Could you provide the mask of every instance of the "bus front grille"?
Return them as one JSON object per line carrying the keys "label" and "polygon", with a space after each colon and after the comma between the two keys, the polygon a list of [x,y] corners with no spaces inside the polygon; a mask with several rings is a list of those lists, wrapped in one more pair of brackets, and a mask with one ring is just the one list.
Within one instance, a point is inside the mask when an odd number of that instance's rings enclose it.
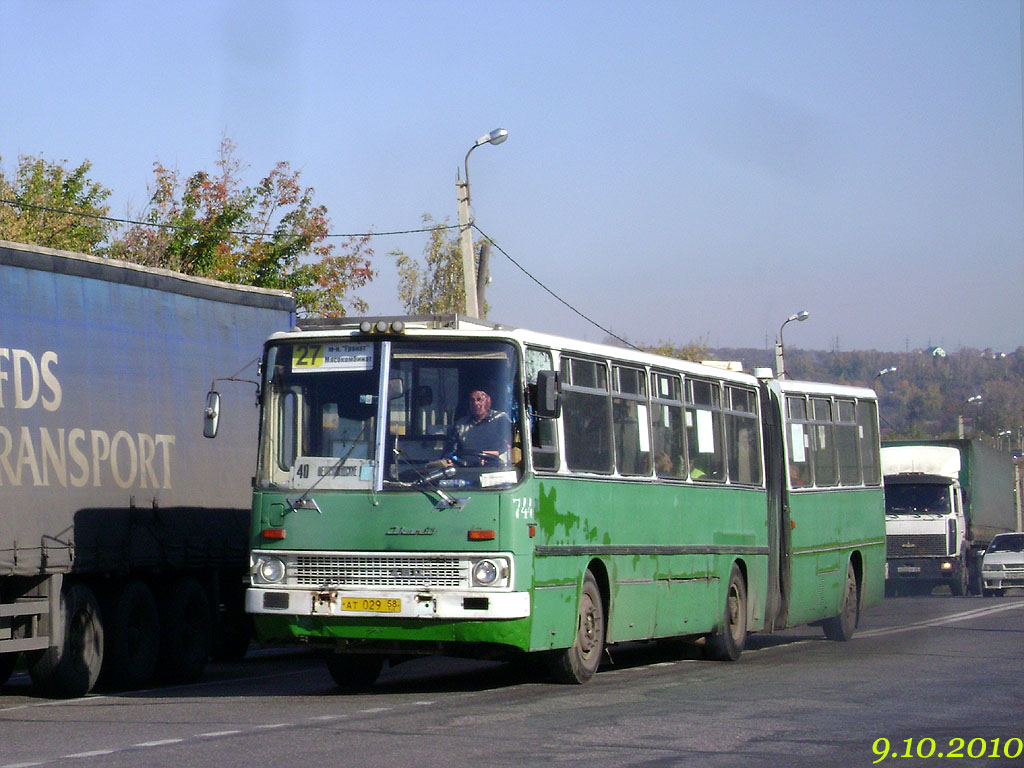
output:
{"label": "bus front grille", "polygon": [[301,586],[364,587],[428,588],[433,587],[459,587],[468,584],[468,563],[455,556],[317,555],[297,556],[295,573],[296,583]]}

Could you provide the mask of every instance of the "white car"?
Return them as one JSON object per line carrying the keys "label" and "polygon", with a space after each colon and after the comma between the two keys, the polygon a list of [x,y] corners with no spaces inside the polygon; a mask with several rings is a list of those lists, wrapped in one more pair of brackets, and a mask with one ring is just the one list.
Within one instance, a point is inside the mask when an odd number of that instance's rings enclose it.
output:
{"label": "white car", "polygon": [[1003,533],[995,536],[987,548],[983,557],[982,568],[983,594],[987,596],[994,595],[1002,595],[1007,588],[1024,587],[1024,533]]}

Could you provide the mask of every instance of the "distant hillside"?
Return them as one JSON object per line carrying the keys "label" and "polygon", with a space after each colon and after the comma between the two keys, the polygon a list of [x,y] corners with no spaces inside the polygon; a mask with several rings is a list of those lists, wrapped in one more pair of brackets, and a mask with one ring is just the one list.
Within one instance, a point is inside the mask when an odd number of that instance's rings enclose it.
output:
{"label": "distant hillside", "polygon": [[[962,349],[958,351],[923,350],[906,353],[867,351],[810,351],[788,347],[786,351],[786,370],[790,378],[815,380],[863,386],[874,386],[879,395],[883,437],[947,437],[956,435],[958,414],[963,413],[968,433],[988,436],[995,440],[1001,432],[1012,431],[998,440],[1003,446],[1019,448],[1024,437],[1024,346],[1009,354],[996,353],[991,350]],[[741,361],[747,370],[757,367],[775,367],[774,350],[721,348],[705,350],[705,359]],[[877,372],[895,365],[898,371],[875,379]],[[967,399],[979,393],[984,398],[980,404],[965,404]]]}

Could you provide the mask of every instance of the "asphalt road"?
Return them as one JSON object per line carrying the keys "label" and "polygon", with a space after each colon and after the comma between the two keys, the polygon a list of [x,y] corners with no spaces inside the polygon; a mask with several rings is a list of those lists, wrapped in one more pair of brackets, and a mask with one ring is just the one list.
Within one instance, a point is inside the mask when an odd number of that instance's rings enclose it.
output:
{"label": "asphalt road", "polygon": [[738,663],[705,662],[695,646],[676,642],[613,646],[610,660],[586,687],[553,685],[535,665],[421,658],[386,670],[372,690],[355,694],[335,688],[320,659],[303,651],[255,650],[241,663],[212,665],[202,683],[55,702],[38,697],[23,673],[0,688],[0,767],[63,766],[87,768],[216,766],[220,768],[352,766],[549,766],[568,765],[745,767],[750,766],[1024,766],[1024,702],[1024,598],[1019,591],[1001,599],[939,596],[891,599],[863,614],[856,637],[849,643],[826,642],[819,629],[804,626],[775,635],[753,635]]}

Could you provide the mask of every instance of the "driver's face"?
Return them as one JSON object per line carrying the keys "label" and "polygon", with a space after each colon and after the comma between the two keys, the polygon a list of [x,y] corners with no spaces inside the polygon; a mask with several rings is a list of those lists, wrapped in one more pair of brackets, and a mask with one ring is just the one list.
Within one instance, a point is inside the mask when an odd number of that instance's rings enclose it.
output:
{"label": "driver's face", "polygon": [[478,390],[471,393],[469,399],[469,412],[474,421],[480,421],[486,417],[490,410],[492,401],[489,395],[483,391]]}

